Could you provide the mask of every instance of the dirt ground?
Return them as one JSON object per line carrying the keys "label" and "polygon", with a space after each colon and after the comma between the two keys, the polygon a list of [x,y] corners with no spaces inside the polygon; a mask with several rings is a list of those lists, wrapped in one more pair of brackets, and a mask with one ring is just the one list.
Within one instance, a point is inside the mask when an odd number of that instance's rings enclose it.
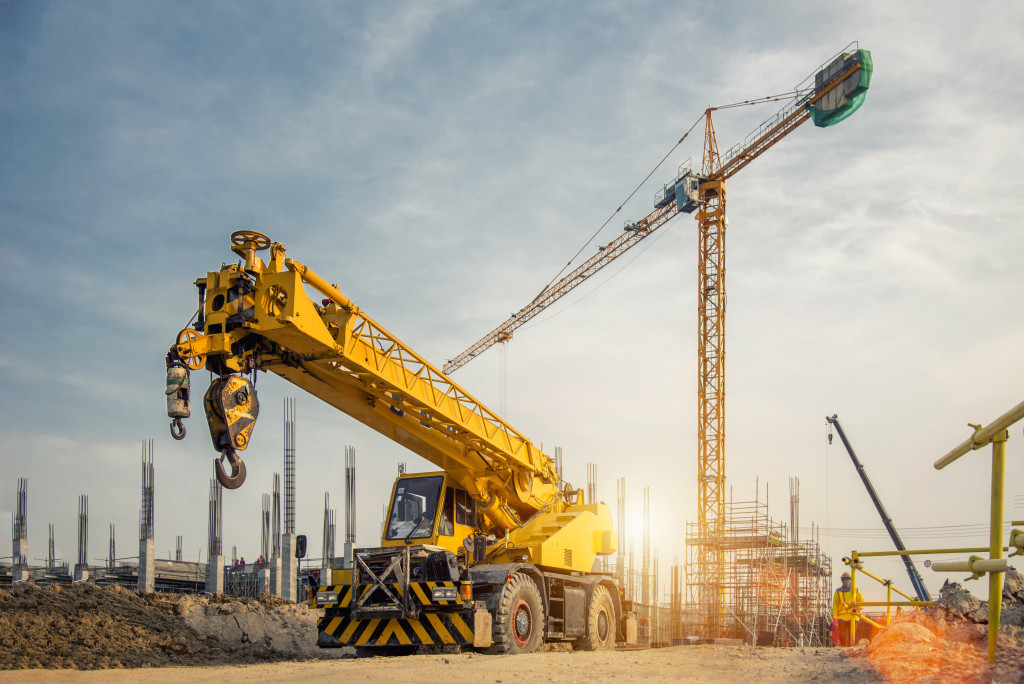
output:
{"label": "dirt ground", "polygon": [[994,669],[986,661],[987,607],[955,583],[945,584],[935,610],[912,614],[881,631],[872,641],[853,648],[770,648],[703,646],[588,652],[552,651],[520,656],[486,656],[474,654],[426,655],[386,658],[355,658],[351,649],[321,650],[316,647],[315,611],[279,600],[139,593],[116,587],[98,587],[91,584],[39,587],[29,584],[0,592],[0,682],[165,682],[197,684],[304,682],[311,678],[344,678],[359,681],[392,681],[573,682],[641,680],[693,682],[815,682],[911,684],[949,682],[977,684],[1024,682],[1024,577],[1014,571],[1006,576],[998,659]]}
{"label": "dirt ground", "polygon": [[607,652],[551,652],[512,656],[488,656],[473,654],[416,656],[281,663],[227,667],[173,668],[142,670],[75,672],[62,671],[0,672],[0,682],[127,682],[179,684],[185,678],[191,684],[271,684],[313,681],[406,682],[489,682],[507,684],[518,682],[553,682],[562,683],[641,680],[688,682],[812,682],[850,684],[885,682],[866,662],[843,657],[839,649],[772,649],[745,647],[688,646],[660,649]]}
{"label": "dirt ground", "polygon": [[91,583],[38,587],[29,583],[7,591],[0,590],[0,670],[45,668],[80,670],[252,663],[280,660],[342,657],[339,651],[322,652],[316,645],[315,613],[304,606],[265,596],[255,599],[216,596],[212,598],[175,594],[143,594],[118,587],[99,587]]}

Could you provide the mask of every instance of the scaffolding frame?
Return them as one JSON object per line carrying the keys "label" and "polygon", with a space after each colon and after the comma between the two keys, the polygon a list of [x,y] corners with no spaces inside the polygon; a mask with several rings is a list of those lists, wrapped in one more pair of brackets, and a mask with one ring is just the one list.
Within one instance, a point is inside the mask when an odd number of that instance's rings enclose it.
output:
{"label": "scaffolding frame", "polygon": [[726,560],[720,586],[712,589],[723,597],[724,616],[721,637],[740,639],[752,645],[828,646],[831,620],[831,557],[823,553],[816,539],[798,541],[796,532],[791,535],[784,524],[775,521],[768,515],[768,502],[757,497],[754,501],[728,502],[719,537],[703,535],[699,523],[687,523],[687,573],[690,602],[671,617],[671,641],[701,634],[707,620],[700,609],[707,594],[699,585],[701,561],[709,555],[721,554]]}

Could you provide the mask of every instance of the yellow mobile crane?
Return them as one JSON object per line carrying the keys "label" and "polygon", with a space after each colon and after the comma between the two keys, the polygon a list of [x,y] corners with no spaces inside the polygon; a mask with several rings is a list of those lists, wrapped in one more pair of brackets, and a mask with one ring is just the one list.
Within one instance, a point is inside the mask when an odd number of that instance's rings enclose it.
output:
{"label": "yellow mobile crane", "polygon": [[[251,230],[232,233],[232,249],[242,260],[198,279],[199,305],[195,326],[181,331],[167,356],[167,403],[173,437],[185,437],[181,419],[189,415],[189,371],[205,367],[215,375],[203,401],[214,446],[221,455],[215,465],[218,480],[228,489],[240,487],[245,478],[245,465],[237,453],[248,446],[259,408],[254,382],[256,371],[273,372],[437,465],[438,472],[402,475],[395,481],[380,546],[355,550],[353,568],[334,569],[310,598],[311,605],[324,610],[317,626],[320,647],[354,646],[370,652],[406,652],[422,646],[460,645],[502,653],[531,652],[547,641],[564,641],[589,650],[612,647],[623,634],[623,610],[612,577],[592,572],[596,557],[617,550],[610,511],[604,503],[584,501],[583,492],[567,485],[562,489],[551,457],[357,307],[350,299],[306,266],[285,256],[285,246]],[[269,249],[266,263],[256,253]]]}

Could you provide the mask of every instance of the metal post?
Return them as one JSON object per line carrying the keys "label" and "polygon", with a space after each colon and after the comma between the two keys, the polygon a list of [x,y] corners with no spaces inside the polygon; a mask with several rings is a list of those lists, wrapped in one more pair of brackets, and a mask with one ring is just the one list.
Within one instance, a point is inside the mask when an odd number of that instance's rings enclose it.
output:
{"label": "metal post", "polygon": [[891,622],[891,613],[892,593],[892,589],[893,589],[891,580],[886,581],[887,591],[887,595],[886,618],[886,625],[889,625]]}
{"label": "metal post", "polygon": [[[991,512],[990,527],[990,559],[1003,559],[1003,545],[1002,534],[1004,519],[1004,486],[1006,441],[1010,434],[1005,430],[992,438]],[[1003,580],[1003,572],[989,572],[989,618],[988,641],[988,661],[994,665],[1000,621]]]}

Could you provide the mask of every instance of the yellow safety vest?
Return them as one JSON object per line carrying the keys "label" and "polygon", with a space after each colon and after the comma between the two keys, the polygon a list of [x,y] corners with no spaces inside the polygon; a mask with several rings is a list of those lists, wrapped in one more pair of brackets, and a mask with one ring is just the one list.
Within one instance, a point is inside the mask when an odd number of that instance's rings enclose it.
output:
{"label": "yellow safety vest", "polygon": [[847,620],[846,621],[859,619],[852,610],[849,604],[856,602],[864,602],[863,597],[859,589],[846,592],[841,589],[837,589],[834,594],[832,609],[833,619]]}

